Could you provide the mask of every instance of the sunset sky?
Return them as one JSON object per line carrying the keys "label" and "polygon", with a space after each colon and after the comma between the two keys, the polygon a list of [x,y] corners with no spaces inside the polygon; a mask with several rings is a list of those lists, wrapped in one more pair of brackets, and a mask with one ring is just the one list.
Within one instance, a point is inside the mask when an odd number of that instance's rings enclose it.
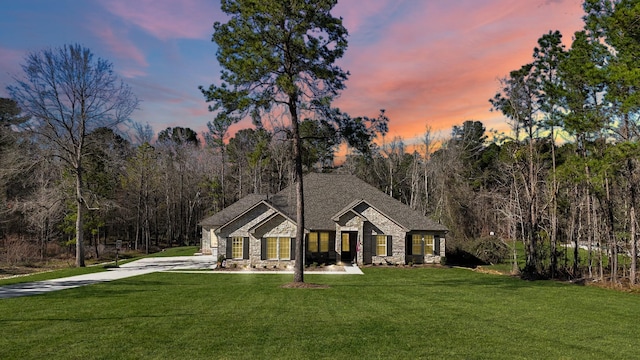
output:
{"label": "sunset sky", "polygon": [[[480,120],[490,129],[505,130],[504,118],[498,113],[490,111],[489,100],[498,89],[498,79],[531,60],[531,54],[538,38],[551,30],[560,30],[569,46],[574,32],[582,27],[582,1],[576,0],[341,0],[332,13],[342,17],[350,35],[346,56],[338,63],[351,73],[346,89],[335,105],[353,116],[376,116],[379,109],[385,108],[390,119],[388,137],[401,136],[409,143],[422,136],[428,123],[440,137],[448,135],[452,126],[467,120]],[[151,125],[156,133],[167,127],[189,127],[200,133],[206,131],[206,122],[213,119],[197,86],[218,83],[220,69],[215,58],[216,46],[211,41],[213,21],[225,21],[216,0],[1,0],[0,5],[0,97],[8,97],[6,88],[21,71],[20,65],[28,52],[75,43],[89,47],[96,55],[112,62],[115,70],[133,89],[142,102],[138,111],[133,114],[133,120]],[[233,130],[250,126],[250,122],[241,122]]]}

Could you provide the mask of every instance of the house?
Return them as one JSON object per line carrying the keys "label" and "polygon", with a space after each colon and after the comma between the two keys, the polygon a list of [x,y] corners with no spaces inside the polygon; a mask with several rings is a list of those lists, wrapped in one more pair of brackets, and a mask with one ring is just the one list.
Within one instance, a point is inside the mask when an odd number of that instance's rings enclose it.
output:
{"label": "house", "polygon": [[[311,173],[305,176],[303,181],[305,201],[305,263],[329,264],[338,263],[380,264],[437,263],[445,256],[445,240],[446,228],[352,175]],[[201,251],[206,254],[225,255],[228,262],[242,266],[270,267],[292,265],[295,261],[295,236],[296,230],[295,211],[296,199],[295,184],[274,195],[250,194],[219,212],[201,221],[202,231]]]}

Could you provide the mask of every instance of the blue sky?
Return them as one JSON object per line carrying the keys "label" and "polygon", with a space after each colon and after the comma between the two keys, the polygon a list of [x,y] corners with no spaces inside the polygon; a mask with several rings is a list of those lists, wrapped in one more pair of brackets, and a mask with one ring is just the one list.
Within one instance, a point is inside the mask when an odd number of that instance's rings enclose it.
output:
{"label": "blue sky", "polygon": [[[391,121],[389,137],[401,136],[409,142],[422,134],[428,124],[443,136],[448,134],[452,126],[471,119],[483,121],[488,128],[505,129],[504,118],[490,110],[489,100],[498,88],[498,79],[529,61],[537,39],[550,30],[561,30],[568,46],[574,32],[582,28],[580,0],[432,0],[341,0],[333,11],[334,15],[341,16],[350,34],[348,51],[339,64],[352,73],[345,89],[336,105],[353,115],[377,116],[378,109],[385,108]],[[150,124],[156,133],[170,126],[190,127],[200,133],[206,130],[206,124],[212,117],[198,88],[218,81],[220,70],[215,59],[215,45],[211,42],[212,22],[225,20],[216,0],[0,0],[0,96],[7,97],[6,87],[21,73],[20,65],[28,52],[75,43],[89,47],[94,54],[112,62],[115,70],[133,89],[142,102],[132,117],[137,122]],[[249,122],[242,122],[231,131],[250,126]]]}

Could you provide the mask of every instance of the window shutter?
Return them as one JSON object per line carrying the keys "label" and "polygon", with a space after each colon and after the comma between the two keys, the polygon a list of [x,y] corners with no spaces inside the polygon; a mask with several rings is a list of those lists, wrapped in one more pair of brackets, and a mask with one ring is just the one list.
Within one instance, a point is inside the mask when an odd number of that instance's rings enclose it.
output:
{"label": "window shutter", "polygon": [[296,250],[296,246],[295,248],[296,242],[296,238],[291,238],[290,254],[290,258],[291,260],[295,260]]}
{"label": "window shutter", "polygon": [[232,239],[231,237],[227,237],[226,242],[226,253],[225,255],[227,259],[232,259]]}
{"label": "window shutter", "polygon": [[391,256],[393,255],[392,248],[392,236],[390,235],[388,235],[386,239],[387,245],[386,254],[387,256]]}
{"label": "window shutter", "polygon": [[439,235],[434,235],[434,245],[433,247],[434,251],[434,255],[440,255],[440,239]]}
{"label": "window shutter", "polygon": [[367,233],[363,234],[362,244],[357,243],[356,248],[356,250],[362,251],[363,261],[365,264],[369,264],[372,262],[372,258],[373,254],[371,253],[372,243],[374,242],[374,238],[372,234],[371,234],[369,229],[369,233]]}
{"label": "window shutter", "polygon": [[266,260],[267,258],[267,239],[265,238],[261,238],[261,260]]}
{"label": "window shutter", "polygon": [[243,259],[249,259],[249,239],[248,237],[244,237],[243,240]]}
{"label": "window shutter", "polygon": [[337,256],[337,253],[335,249],[336,247],[336,233],[334,232],[330,232],[329,235],[329,247],[328,251],[329,255],[329,258],[335,260]]}
{"label": "window shutter", "polygon": [[407,255],[413,255],[412,252],[412,235],[409,233],[407,233],[405,241],[406,245],[405,246]]}
{"label": "window shutter", "polygon": [[376,256],[377,254],[377,237],[375,236],[373,236],[371,237],[372,241],[370,242],[371,252],[372,256]]}

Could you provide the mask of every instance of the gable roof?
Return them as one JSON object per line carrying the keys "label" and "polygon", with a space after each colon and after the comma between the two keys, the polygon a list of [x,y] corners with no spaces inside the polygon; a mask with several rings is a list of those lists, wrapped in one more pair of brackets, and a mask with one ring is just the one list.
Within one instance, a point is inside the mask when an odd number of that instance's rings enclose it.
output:
{"label": "gable roof", "polygon": [[254,226],[258,226],[262,224],[272,218],[276,215],[280,215],[287,220],[295,224],[295,221],[290,218],[285,214],[271,204],[266,200],[262,200],[247,208],[235,217],[232,218],[224,224],[218,227],[218,231],[224,228],[237,220],[247,213],[248,213],[260,205],[264,205],[268,208],[273,210],[273,213],[269,215],[264,219]]}
{"label": "gable roof", "polygon": [[[303,177],[305,204],[305,228],[311,230],[335,230],[334,218],[350,211],[360,204],[365,203],[405,229],[414,230],[449,231],[444,225],[439,224],[403,203],[389,196],[355,176],[342,174],[312,173]],[[199,225],[215,228],[222,226],[237,218],[261,202],[265,202],[288,219],[295,222],[296,216],[296,196],[294,183],[271,197],[260,194],[249,194],[216,214],[201,221]]]}
{"label": "gable roof", "polygon": [[201,226],[218,227],[226,224],[257,204],[262,201],[267,199],[267,195],[257,194],[249,194],[229,206],[209,217],[204,219],[200,223]]}
{"label": "gable roof", "polygon": [[339,221],[339,218],[345,214],[350,212],[359,217],[364,217],[353,209],[359,205],[364,204],[367,206],[373,208],[377,212],[381,214],[399,226],[405,231],[410,231],[411,229],[404,227],[404,225],[375,207],[367,202],[366,200],[362,199],[358,199],[350,204],[346,207],[333,216],[332,217],[332,221]]}
{"label": "gable roof", "polygon": [[[312,230],[331,230],[336,227],[332,217],[346,209],[350,205],[355,206],[363,201],[373,207],[398,224],[407,229],[418,230],[449,231],[446,227],[424,216],[419,212],[412,209],[408,206],[384,193],[353,175],[317,173],[310,173],[303,178],[305,205],[305,228]],[[295,219],[295,207],[296,203],[295,184],[292,184],[268,200],[290,218]]]}

